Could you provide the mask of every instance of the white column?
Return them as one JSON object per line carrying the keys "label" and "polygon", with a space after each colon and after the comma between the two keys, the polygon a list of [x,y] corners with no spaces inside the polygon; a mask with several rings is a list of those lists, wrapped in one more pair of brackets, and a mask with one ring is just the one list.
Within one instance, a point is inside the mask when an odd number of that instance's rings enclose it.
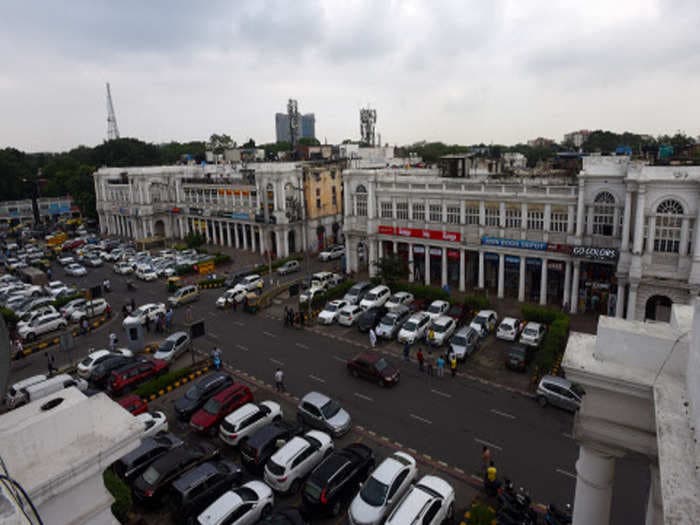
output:
{"label": "white column", "polygon": [[211,240],[209,232],[209,226],[210,222],[207,218],[204,222],[205,235],[206,243],[209,244],[211,243]]}
{"label": "white column", "polygon": [[[275,249],[277,256],[277,257],[281,257],[283,252],[283,240],[281,239],[281,235],[279,231],[275,231]],[[262,234],[262,230],[261,229],[260,234]]]}
{"label": "white column", "polygon": [[625,252],[629,251],[630,223],[631,223],[631,207],[632,193],[630,189],[627,189],[625,196],[625,200],[623,214],[623,226],[621,246],[621,251]]}
{"label": "white column", "polygon": [[540,261],[542,262],[541,271],[540,291],[539,304],[542,305],[547,305],[547,288],[548,270],[547,266],[549,261],[545,258]]}
{"label": "white column", "polygon": [[376,273],[376,268],[374,263],[376,262],[377,258],[377,242],[373,239],[368,239],[368,250],[369,254],[368,265],[369,276],[374,277]]}
{"label": "white column", "polygon": [[578,193],[577,197],[576,224],[575,230],[576,232],[576,236],[580,239],[583,234],[584,218],[584,213],[585,209],[584,202],[584,182],[581,178],[579,181]]}
{"label": "white column", "polygon": [[663,504],[660,486],[660,480],[659,467],[653,462],[650,466],[650,483],[645,520],[645,525],[664,525],[663,510]]}
{"label": "white column", "polygon": [[234,231],[234,244],[236,249],[240,249],[240,241],[238,223],[234,223],[232,224]]}
{"label": "white column", "polygon": [[694,230],[693,251],[693,262],[700,262],[700,206],[697,212],[697,214],[694,225]]}
{"label": "white column", "polygon": [[576,467],[577,476],[574,507],[573,525],[604,525],[609,523],[612,493],[615,471],[615,458],[585,445],[581,445]]}
{"label": "white column", "polygon": [[397,241],[393,241],[393,243],[392,250],[394,255],[397,255],[398,251],[398,245]]}
{"label": "white column", "polygon": [[571,283],[571,269],[572,263],[569,261],[565,261],[565,278],[564,289],[563,302],[562,306],[565,305],[569,305],[570,301]]}
{"label": "white column", "polygon": [[679,245],[679,256],[686,256],[688,253],[688,245],[689,237],[690,219],[688,218],[683,218],[682,220],[680,236]]}
{"label": "white column", "polygon": [[485,203],[482,199],[479,202],[479,225],[483,227],[484,225],[485,227]]}
{"label": "white column", "polygon": [[637,195],[637,203],[635,221],[634,227],[635,227],[634,233],[633,252],[634,255],[641,255],[643,244],[644,223],[645,211],[646,191],[645,187],[640,186]]}
{"label": "white column", "polygon": [[442,249],[441,272],[441,287],[447,285],[447,248],[443,247]]}
{"label": "white column", "polygon": [[651,215],[647,219],[648,223],[647,234],[647,242],[646,246],[645,253],[652,256],[654,250],[655,230],[655,216]]}
{"label": "white column", "polygon": [[[283,239],[283,256],[288,258],[289,254],[289,231],[290,230],[286,229],[282,231]],[[262,248],[262,242],[261,244],[261,250]]]}
{"label": "white column", "polygon": [[497,294],[498,298],[504,298],[504,281],[505,257],[503,253],[499,253],[498,272],[498,287]]}
{"label": "white column", "polygon": [[580,261],[573,261],[573,276],[571,285],[570,304],[570,313],[573,314],[577,313],[579,294],[580,263]]}
{"label": "white column", "polygon": [[627,312],[626,319],[630,321],[635,320],[636,316],[636,309],[637,297],[638,283],[631,282],[629,285],[629,289],[627,305]]}
{"label": "white column", "polygon": [[409,243],[408,246],[408,273],[409,271],[408,280],[412,284],[414,281],[414,271],[415,273],[414,264],[414,260],[413,245]]}
{"label": "white column", "polygon": [[575,225],[576,209],[574,205],[569,205],[567,208],[567,229],[566,231],[568,235],[573,235],[575,232]]}
{"label": "white column", "polygon": [[227,222],[226,225],[226,231],[227,245],[228,247],[232,247],[232,229],[231,229],[233,225],[229,222]]}
{"label": "white column", "polygon": [[[258,243],[256,240],[255,234],[256,228],[253,226],[251,226],[251,251],[255,253],[258,249]],[[260,237],[262,237],[262,233],[263,233],[262,227],[258,228],[258,229]],[[279,254],[279,241],[277,238],[277,254]],[[261,254],[263,253],[262,251]]]}
{"label": "white column", "polygon": [[590,204],[587,208],[586,234],[590,236],[591,235],[593,234],[594,212],[594,206]]}
{"label": "white column", "polygon": [[351,244],[349,236],[345,235],[345,246],[346,268],[346,274],[351,272],[356,271],[353,262]]}
{"label": "white column", "polygon": [[483,290],[484,286],[484,252],[480,250],[479,252],[478,269],[478,287]]}
{"label": "white column", "polygon": [[[248,229],[246,224],[243,224],[242,229],[242,234],[243,248],[244,250],[248,250],[247,233],[247,229]],[[252,228],[251,226],[251,230],[252,232]]]}
{"label": "white column", "polygon": [[617,290],[615,317],[619,318],[623,317],[624,310],[625,296],[625,281],[618,279]]}
{"label": "white column", "polygon": [[459,252],[460,254],[460,264],[459,269],[460,273],[459,278],[459,291],[463,292],[466,290],[465,281],[465,250],[460,248]]}
{"label": "white column", "polygon": [[518,299],[521,303],[525,301],[525,262],[526,264],[525,257],[520,256],[519,265],[519,278]]}
{"label": "white column", "polygon": [[368,186],[368,201],[367,205],[368,219],[372,219],[376,217],[375,181],[370,179]]}
{"label": "white column", "polygon": [[505,228],[506,226],[506,206],[505,202],[500,202],[499,207],[499,227],[501,228]]}
{"label": "white column", "polygon": [[619,216],[620,210],[619,206],[615,206],[613,214],[613,229],[612,233],[613,237],[618,237],[616,236],[620,235],[619,228]]}
{"label": "white column", "polygon": [[551,230],[551,204],[547,203],[544,207],[544,223],[543,227],[545,232],[550,232]]}
{"label": "white column", "polygon": [[527,225],[528,205],[525,201],[521,205],[521,231],[527,229]]}
{"label": "white column", "polygon": [[223,226],[222,221],[218,221],[218,237],[219,235],[218,242],[219,246],[223,246],[225,241],[224,242],[223,231]]}
{"label": "white column", "polygon": [[424,262],[425,260],[424,282],[425,286],[430,285],[430,281],[431,277],[430,272],[430,247],[427,245],[425,245]]}

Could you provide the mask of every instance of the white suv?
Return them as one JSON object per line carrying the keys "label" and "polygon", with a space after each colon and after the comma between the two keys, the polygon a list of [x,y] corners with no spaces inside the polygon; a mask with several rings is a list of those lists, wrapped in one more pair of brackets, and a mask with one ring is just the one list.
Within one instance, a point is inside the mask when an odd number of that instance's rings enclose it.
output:
{"label": "white suv", "polygon": [[455,492],[451,485],[442,479],[435,476],[426,475],[415,485],[410,488],[386,521],[384,525],[404,525],[408,523],[420,523],[424,525],[438,525],[453,518],[454,514]]}
{"label": "white suv", "polygon": [[333,300],[326,304],[323,310],[319,313],[318,318],[318,323],[330,325],[337,319],[339,312],[348,304],[343,300]]}
{"label": "white suv", "polygon": [[326,433],[315,430],[311,430],[302,436],[295,436],[274,454],[266,464],[264,470],[264,479],[267,484],[276,491],[283,493],[293,493],[298,491],[301,486],[303,478],[333,450],[333,443],[331,437]]}
{"label": "white suv", "polygon": [[428,335],[433,337],[428,337],[428,344],[435,346],[441,346],[449,340],[456,328],[456,322],[452,317],[441,315],[441,316],[433,320],[428,330]]}
{"label": "white suv", "polygon": [[425,312],[421,311],[414,314],[405,322],[398,334],[397,339],[399,343],[403,343],[408,342],[412,344],[423,338],[425,334],[430,321],[429,315]]}
{"label": "white suv", "polygon": [[27,325],[23,326],[18,329],[18,334],[22,340],[32,341],[38,336],[59,329],[65,329],[68,323],[61,317],[60,313],[54,312],[56,313],[48,313],[37,317]]}
{"label": "white suv", "polygon": [[383,306],[387,301],[391,295],[390,289],[384,285],[379,285],[370,290],[360,302],[360,307],[365,311],[371,308],[376,307]]}
{"label": "white suv", "polygon": [[219,437],[223,442],[233,446],[238,445],[241,441],[246,439],[261,427],[273,422],[279,421],[283,415],[281,407],[278,403],[271,401],[264,401],[258,404],[254,403],[248,403],[237,409],[226,417],[220,426],[219,433]]}
{"label": "white suv", "polygon": [[520,337],[520,343],[529,346],[538,347],[542,341],[546,330],[544,325],[539,323],[533,322],[528,322],[523,331]]}

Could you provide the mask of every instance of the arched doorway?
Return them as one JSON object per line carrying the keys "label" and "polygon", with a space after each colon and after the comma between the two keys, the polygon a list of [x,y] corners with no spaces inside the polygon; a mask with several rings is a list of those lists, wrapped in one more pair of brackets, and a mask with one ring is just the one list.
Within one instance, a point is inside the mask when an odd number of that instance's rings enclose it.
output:
{"label": "arched doorway", "polygon": [[154,236],[159,237],[165,238],[166,234],[165,233],[165,225],[163,220],[157,220],[154,224]]}
{"label": "arched doorway", "polygon": [[276,234],[274,231],[270,231],[270,244],[269,249],[270,253],[276,256],[277,255]]}
{"label": "arched doorway", "polygon": [[318,225],[316,230],[318,242],[318,251],[322,251],[325,247],[325,226],[321,224],[319,225]]}
{"label": "arched doorway", "polygon": [[288,241],[289,253],[291,254],[296,252],[295,239],[295,234],[294,230],[290,230],[288,234]]}
{"label": "arched doorway", "polygon": [[357,260],[357,267],[358,271],[366,270],[367,266],[367,259],[368,255],[366,242],[360,240],[357,245],[357,250],[356,254]]}
{"label": "arched doorway", "polygon": [[653,320],[666,322],[670,322],[672,301],[669,297],[660,295],[654,295],[647,300],[645,308],[645,320]]}

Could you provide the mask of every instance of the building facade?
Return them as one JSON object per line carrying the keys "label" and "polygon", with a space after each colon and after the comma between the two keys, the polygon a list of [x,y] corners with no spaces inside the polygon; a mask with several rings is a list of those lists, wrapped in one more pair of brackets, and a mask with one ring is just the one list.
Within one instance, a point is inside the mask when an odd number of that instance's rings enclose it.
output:
{"label": "building facade", "polygon": [[[44,221],[48,222],[61,218],[71,218],[74,214],[79,215],[80,211],[77,206],[73,203],[71,196],[50,198],[44,197],[37,199],[39,211],[40,219]],[[33,222],[32,199],[25,199],[16,201],[6,201],[0,202],[0,223],[6,223],[8,224],[26,222]]]}
{"label": "building facade", "polygon": [[[285,113],[276,113],[275,116],[276,142],[287,142],[291,143],[291,136],[289,116]],[[300,138],[315,138],[315,114],[311,113],[300,115],[299,119],[300,123]]]}
{"label": "building facade", "polygon": [[588,311],[632,319],[669,319],[671,303],[687,304],[700,290],[700,226],[700,166],[652,166],[633,162],[627,157],[583,157],[583,168],[577,175],[530,178],[496,175],[450,176],[442,169],[349,169],[343,173],[347,270],[375,269],[371,263],[392,252],[406,261],[409,280],[459,288],[485,290],[495,296],[567,307],[572,313]]}
{"label": "building facade", "polygon": [[313,251],[319,251],[330,245],[341,242],[341,236],[343,216],[343,196],[342,169],[341,165],[334,163],[305,164],[303,169],[304,177],[304,188],[305,206],[307,213],[308,229],[311,233],[309,247]]}

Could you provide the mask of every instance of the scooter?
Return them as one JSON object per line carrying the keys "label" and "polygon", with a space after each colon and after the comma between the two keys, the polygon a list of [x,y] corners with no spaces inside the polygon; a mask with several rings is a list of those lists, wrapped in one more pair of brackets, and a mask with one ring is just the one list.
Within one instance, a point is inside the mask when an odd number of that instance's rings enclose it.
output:
{"label": "scooter", "polygon": [[531,499],[529,495],[521,487],[517,493],[513,489],[512,483],[507,480],[508,484],[507,488],[499,494],[499,503],[500,505],[497,516],[499,525],[533,525],[537,523],[538,519],[536,512],[530,507]]}
{"label": "scooter", "polygon": [[546,525],[571,525],[573,517],[571,505],[567,504],[563,510],[558,508],[553,504],[549,504],[547,510],[544,520]]}

